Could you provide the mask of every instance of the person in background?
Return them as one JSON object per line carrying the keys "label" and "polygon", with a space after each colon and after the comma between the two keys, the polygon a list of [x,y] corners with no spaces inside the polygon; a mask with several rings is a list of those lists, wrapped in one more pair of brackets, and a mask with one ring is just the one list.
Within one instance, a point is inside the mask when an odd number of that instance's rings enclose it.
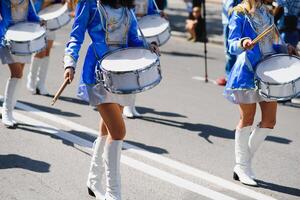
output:
{"label": "person in background", "polygon": [[[300,13],[300,0],[277,0],[278,5],[275,9],[275,15],[279,14],[277,13],[282,13],[278,21],[278,27],[282,37],[286,43],[288,43],[292,45],[296,48],[298,44],[300,36],[299,27],[298,29],[298,24]],[[298,95],[298,97],[291,100],[292,103],[295,103],[300,104],[300,98]],[[279,11],[282,10],[282,12]]]}
{"label": "person in background", "polygon": [[192,17],[194,18],[190,19],[187,19],[186,22],[186,30],[190,33],[190,37],[188,39],[189,41],[198,42],[203,42],[205,41],[203,32],[204,25],[204,21],[201,15],[201,7],[195,7],[193,8]]}
{"label": "person in background", "polygon": [[229,13],[233,8],[234,7],[240,3],[241,3],[242,0],[223,0],[223,1],[222,22],[223,26],[224,46],[226,59],[225,68],[225,76],[223,76],[219,78],[216,80],[217,84],[222,86],[226,85],[226,81],[229,74],[236,60],[236,55],[233,55],[229,53],[228,49],[229,45],[228,45],[229,25],[228,26],[230,17]]}
{"label": "person in background", "polygon": [[13,110],[15,106],[17,99],[19,90],[21,86],[21,80],[23,76],[23,72],[25,64],[29,64],[31,61],[31,54],[22,56],[12,54],[6,44],[7,42],[5,38],[5,35],[9,27],[17,23],[27,21],[31,22],[40,23],[42,27],[45,23],[37,16],[33,6],[30,0],[0,0],[0,6],[2,18],[0,22],[0,47],[1,51],[0,54],[0,58],[3,64],[7,64],[10,70],[10,75],[7,79],[2,108],[2,122],[6,127],[11,128],[15,127],[17,123],[13,116]]}

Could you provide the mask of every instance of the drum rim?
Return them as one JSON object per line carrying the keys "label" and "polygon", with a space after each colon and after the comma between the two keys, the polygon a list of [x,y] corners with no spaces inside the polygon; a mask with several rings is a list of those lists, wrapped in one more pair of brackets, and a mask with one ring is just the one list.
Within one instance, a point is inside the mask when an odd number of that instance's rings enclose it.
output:
{"label": "drum rim", "polygon": [[[156,15],[159,16],[167,22],[168,22],[168,26],[165,30],[158,34],[148,35],[150,36],[145,36],[145,38],[153,37],[158,36],[158,35],[163,33],[167,31],[169,31],[171,33],[171,29],[170,22],[164,18],[157,14],[152,14],[154,15],[148,15],[141,18],[141,19],[145,17]],[[170,35],[171,38],[171,34]],[[141,29],[142,31],[142,28]]]}
{"label": "drum rim", "polygon": [[[66,10],[64,13],[68,12],[67,1],[65,4],[57,3],[55,3],[41,10],[40,11],[38,14],[39,17],[41,13],[44,9],[56,6],[57,5],[62,5],[61,8],[65,6],[66,6],[67,9]],[[49,20],[55,19],[57,17],[50,19]]]}
{"label": "drum rim", "polygon": [[297,58],[300,62],[300,57],[295,55],[291,55],[283,53],[279,53],[281,54],[276,54],[269,56],[257,64],[255,71],[255,76],[256,80],[264,83],[270,85],[284,85],[299,81],[300,79],[300,77],[297,78],[293,80],[287,82],[279,83],[273,83],[265,81],[264,81],[258,76],[256,70],[257,72],[258,67],[263,61],[268,60],[274,57],[284,56],[293,57]]}
{"label": "drum rim", "polygon": [[[60,27],[49,29],[51,28],[47,28],[45,29],[51,31],[55,31],[59,29],[60,29],[65,26],[71,21],[71,17],[66,13],[63,13],[68,15],[66,16],[69,16],[68,20],[65,24],[58,26]],[[56,18],[46,21],[49,22],[47,21],[57,20],[57,18]]]}
{"label": "drum rim", "polygon": [[[40,36],[32,40],[28,40],[20,41],[9,40],[10,42],[19,43],[26,43],[32,41],[41,39],[41,38],[46,36],[46,28],[42,26],[40,26],[45,32]],[[17,25],[17,24],[26,23],[36,24],[39,25],[39,23],[31,22],[27,22],[28,21],[24,22],[19,22],[9,27],[11,27]],[[7,30],[4,37],[6,38],[6,35],[8,30]]]}
{"label": "drum rim", "polygon": [[140,69],[127,71],[113,71],[107,70],[102,67],[102,61],[106,58],[111,54],[119,51],[123,51],[129,49],[143,49],[151,51],[149,49],[142,47],[125,47],[127,48],[122,48],[112,51],[111,51],[104,56],[99,62],[98,60],[99,64],[100,70],[103,70],[105,72],[113,72],[115,74],[123,74],[130,73],[136,71],[140,72],[141,71],[145,71],[147,69],[152,67],[153,65],[154,67],[157,62],[159,67],[160,65],[159,55],[158,57],[157,55],[156,61],[151,64]]}

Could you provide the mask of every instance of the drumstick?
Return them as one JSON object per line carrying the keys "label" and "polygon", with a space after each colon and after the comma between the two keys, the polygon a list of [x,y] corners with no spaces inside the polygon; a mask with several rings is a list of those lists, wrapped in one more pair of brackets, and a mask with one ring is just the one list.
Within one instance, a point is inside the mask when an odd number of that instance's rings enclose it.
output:
{"label": "drumstick", "polygon": [[254,45],[264,38],[264,37],[272,31],[273,31],[274,27],[274,24],[273,24],[269,27],[255,38],[252,42],[251,45]]}
{"label": "drumstick", "polygon": [[69,79],[65,79],[63,83],[59,89],[56,93],[53,99],[52,100],[51,106],[52,104],[52,107],[60,96],[61,94],[64,90],[67,85],[68,83],[69,85]]}

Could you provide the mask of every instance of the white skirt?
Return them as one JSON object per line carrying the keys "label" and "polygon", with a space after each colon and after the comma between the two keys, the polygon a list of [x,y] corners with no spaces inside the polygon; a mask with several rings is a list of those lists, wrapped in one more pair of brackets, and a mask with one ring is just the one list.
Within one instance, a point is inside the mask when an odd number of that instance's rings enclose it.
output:
{"label": "white skirt", "polygon": [[19,63],[30,64],[31,62],[31,55],[23,55],[25,56],[11,54],[8,48],[0,48],[0,57],[2,64],[8,64]]}
{"label": "white skirt", "polygon": [[108,92],[101,83],[95,85],[91,85],[81,84],[78,89],[78,97],[90,103],[90,105],[95,106],[107,103],[114,103],[118,104],[122,106],[133,106],[134,104],[136,95],[134,94],[116,94]]}
{"label": "white skirt", "polygon": [[53,31],[47,30],[46,35],[46,37],[48,41],[50,40],[54,41],[52,40],[55,40],[56,36],[55,31]]}
{"label": "white skirt", "polygon": [[230,101],[231,101],[236,104],[250,104],[262,102],[263,101],[270,102],[273,100],[267,99],[263,97],[259,94],[258,90],[233,90],[232,92],[231,90]]}

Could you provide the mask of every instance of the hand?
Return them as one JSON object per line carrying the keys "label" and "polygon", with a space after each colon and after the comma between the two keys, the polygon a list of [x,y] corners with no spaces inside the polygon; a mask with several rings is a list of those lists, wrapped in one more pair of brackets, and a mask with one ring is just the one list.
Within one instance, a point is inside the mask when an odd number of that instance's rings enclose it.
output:
{"label": "hand", "polygon": [[290,55],[294,55],[299,56],[298,49],[293,46],[289,44],[287,46],[288,54]]}
{"label": "hand", "polygon": [[246,50],[251,50],[254,46],[254,44],[253,44],[251,39],[244,39],[242,42],[242,47]]}
{"label": "hand", "polygon": [[167,19],[168,19],[168,18],[167,14],[163,11],[161,11],[160,14],[161,17]]}
{"label": "hand", "polygon": [[160,52],[159,48],[156,42],[153,42],[151,43],[149,49],[150,47],[151,52],[153,52],[157,54],[159,57],[161,55]]}
{"label": "hand", "polygon": [[74,78],[74,72],[75,74],[74,69],[73,67],[69,67],[65,69],[64,75],[64,79],[68,79],[69,81],[70,84],[72,82]]}
{"label": "hand", "polygon": [[47,22],[46,21],[42,19],[40,22],[40,26],[46,26]]}

